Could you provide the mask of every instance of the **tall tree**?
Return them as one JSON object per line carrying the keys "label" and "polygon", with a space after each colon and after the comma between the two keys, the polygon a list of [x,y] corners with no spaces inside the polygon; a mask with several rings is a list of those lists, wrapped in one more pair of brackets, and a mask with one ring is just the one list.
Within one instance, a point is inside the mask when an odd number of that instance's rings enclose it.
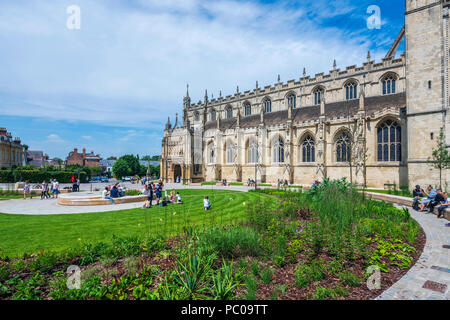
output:
{"label": "tall tree", "polygon": [[432,150],[432,157],[428,158],[428,162],[435,168],[439,170],[439,185],[442,189],[442,173],[443,169],[447,169],[450,168],[450,154],[448,150],[447,146],[445,142],[445,137],[444,130],[441,126],[439,137],[437,141],[437,145],[435,149]]}
{"label": "tall tree", "polygon": [[119,158],[114,164],[112,169],[113,173],[116,178],[120,179],[127,176],[131,175],[131,170],[126,160],[122,158]]}

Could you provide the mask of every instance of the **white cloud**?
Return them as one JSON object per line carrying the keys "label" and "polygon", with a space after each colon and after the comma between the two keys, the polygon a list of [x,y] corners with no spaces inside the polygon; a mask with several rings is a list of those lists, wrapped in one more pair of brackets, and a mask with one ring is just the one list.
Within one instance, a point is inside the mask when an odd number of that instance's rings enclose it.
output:
{"label": "white cloud", "polygon": [[47,138],[48,142],[53,143],[61,143],[65,142],[59,135],[55,134],[51,134],[47,136]]}
{"label": "white cloud", "polygon": [[90,136],[82,136],[83,139],[87,140],[91,140],[93,138]]}
{"label": "white cloud", "polygon": [[[182,1],[141,0],[114,2],[83,0],[76,1],[81,9],[81,30],[67,30],[66,25],[66,8],[74,1],[18,1],[0,4],[0,40],[4,49],[0,51],[0,112],[9,115],[39,116],[73,121],[88,120],[95,123],[140,128],[152,126],[162,127],[168,116],[180,111],[186,83],[190,83],[191,96],[196,103],[202,97],[205,89],[217,97],[220,89],[224,95],[234,93],[237,84],[243,90],[253,89],[256,79],[261,85],[274,84],[279,73],[284,81],[300,77],[304,66],[310,74],[329,71],[335,58],[341,68],[364,61],[370,42],[360,33],[349,39],[337,28],[317,28],[317,21],[331,16],[350,12],[352,8],[347,1],[311,2],[315,15],[311,16],[301,9],[295,9],[284,2],[263,5],[252,1],[215,0],[207,1],[194,0]],[[373,52],[373,57],[380,57],[382,53]],[[124,137],[132,138],[132,132]]]}

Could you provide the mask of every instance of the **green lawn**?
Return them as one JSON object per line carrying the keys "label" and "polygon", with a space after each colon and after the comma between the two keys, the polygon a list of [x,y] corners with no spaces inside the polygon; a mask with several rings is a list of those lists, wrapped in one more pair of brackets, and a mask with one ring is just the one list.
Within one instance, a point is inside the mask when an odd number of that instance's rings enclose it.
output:
{"label": "green lawn", "polygon": [[[23,194],[21,195],[0,195],[0,201],[4,200],[17,199],[23,198]],[[35,197],[39,197],[37,196],[32,196]]]}
{"label": "green lawn", "polygon": [[[75,246],[82,242],[109,241],[113,235],[122,236],[144,236],[148,234],[175,234],[180,233],[184,225],[207,225],[224,224],[245,219],[247,211],[247,207],[263,199],[268,199],[273,204],[277,203],[274,198],[258,193],[249,193],[221,190],[180,190],[180,194],[184,203],[183,205],[172,204],[166,207],[154,207],[150,209],[134,209],[110,212],[77,214],[69,215],[51,215],[39,216],[0,214],[0,255],[7,255],[12,257],[41,250],[61,250]],[[205,195],[209,195],[213,210],[207,211],[203,210],[203,200]]]}

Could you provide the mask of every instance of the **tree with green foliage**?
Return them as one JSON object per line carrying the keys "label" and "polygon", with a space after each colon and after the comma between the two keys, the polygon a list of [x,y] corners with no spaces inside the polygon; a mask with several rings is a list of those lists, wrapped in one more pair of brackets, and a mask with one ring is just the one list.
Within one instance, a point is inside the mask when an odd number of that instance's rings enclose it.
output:
{"label": "tree with green foliage", "polygon": [[118,161],[122,159],[123,160],[127,163],[129,170],[130,168],[130,174],[128,175],[136,175],[140,173],[140,164],[138,158],[133,155],[124,155],[118,159]]}
{"label": "tree with green foliage", "polygon": [[441,126],[439,137],[437,141],[437,144],[436,148],[432,150],[432,157],[427,160],[434,168],[439,170],[439,185],[442,189],[442,169],[450,169],[450,156],[447,145],[445,139],[444,129]]}
{"label": "tree with green foliage", "polygon": [[112,169],[113,173],[116,178],[120,179],[124,177],[132,175],[131,169],[128,164],[126,160],[122,158],[119,158],[114,164]]}

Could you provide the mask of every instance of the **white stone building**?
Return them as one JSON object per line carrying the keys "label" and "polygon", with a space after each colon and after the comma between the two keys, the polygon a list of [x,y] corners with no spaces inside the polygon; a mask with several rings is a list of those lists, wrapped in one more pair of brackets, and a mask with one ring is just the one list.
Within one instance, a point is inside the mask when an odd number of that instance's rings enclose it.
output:
{"label": "white stone building", "polygon": [[[407,186],[439,183],[439,172],[428,163],[442,127],[449,145],[450,133],[448,110],[449,96],[448,78],[449,74],[449,0],[406,0],[405,26],[384,59],[378,62],[372,60],[369,53],[363,66],[350,66],[342,71],[335,66],[327,74],[321,73],[311,77],[304,72],[303,77],[283,83],[279,80],[276,84],[262,88],[257,83],[255,89],[243,92],[238,89],[234,95],[209,100],[206,92],[204,102],[192,104],[188,91],[183,101],[183,123],[167,123],[162,143],[161,176],[165,181],[174,181],[179,176],[181,180],[204,181],[244,181],[256,178],[259,183],[275,183],[281,179],[297,185],[310,185],[314,180],[326,177],[333,179],[345,177],[357,184],[380,188],[390,185]],[[398,58],[394,57],[402,38],[406,39],[406,51]],[[443,175],[443,185],[447,184],[450,178],[446,169]]]}

